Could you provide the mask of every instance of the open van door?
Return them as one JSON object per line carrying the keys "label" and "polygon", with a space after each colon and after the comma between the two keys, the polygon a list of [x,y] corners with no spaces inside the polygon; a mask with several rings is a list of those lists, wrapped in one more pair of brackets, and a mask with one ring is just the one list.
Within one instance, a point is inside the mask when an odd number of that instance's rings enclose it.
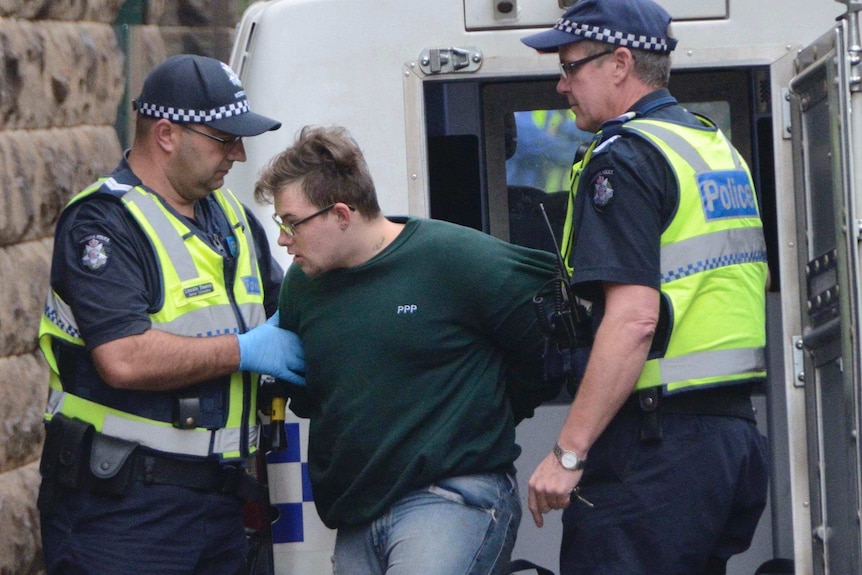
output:
{"label": "open van door", "polygon": [[776,173],[786,180],[792,173],[792,182],[783,181],[778,188],[793,194],[780,208],[782,280],[785,345],[785,373],[796,572],[835,575],[862,573],[862,552],[859,431],[862,378],[860,367],[860,240],[862,236],[862,156],[862,79],[860,73],[859,5],[848,1],[848,12],[838,20],[834,28],[793,57],[793,76],[785,85],[785,126],[775,125],[776,137],[791,138],[792,171],[778,168]]}

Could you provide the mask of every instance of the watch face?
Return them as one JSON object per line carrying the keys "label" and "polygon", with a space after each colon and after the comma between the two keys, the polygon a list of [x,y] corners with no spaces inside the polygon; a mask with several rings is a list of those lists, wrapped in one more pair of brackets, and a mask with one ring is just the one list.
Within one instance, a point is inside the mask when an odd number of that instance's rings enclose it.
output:
{"label": "watch face", "polygon": [[563,452],[561,459],[561,463],[565,468],[569,469],[573,469],[577,466],[579,461],[577,456],[571,452]]}

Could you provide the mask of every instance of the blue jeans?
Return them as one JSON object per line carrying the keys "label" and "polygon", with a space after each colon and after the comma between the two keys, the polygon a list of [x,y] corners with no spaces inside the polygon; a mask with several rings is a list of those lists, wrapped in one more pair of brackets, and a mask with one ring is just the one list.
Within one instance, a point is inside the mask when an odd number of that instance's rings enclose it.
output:
{"label": "blue jeans", "polygon": [[336,538],[333,575],[496,575],[504,573],[510,559],[521,517],[521,510],[517,484],[513,475],[490,473],[449,478],[409,493],[399,500],[382,516],[368,524],[339,529]]}

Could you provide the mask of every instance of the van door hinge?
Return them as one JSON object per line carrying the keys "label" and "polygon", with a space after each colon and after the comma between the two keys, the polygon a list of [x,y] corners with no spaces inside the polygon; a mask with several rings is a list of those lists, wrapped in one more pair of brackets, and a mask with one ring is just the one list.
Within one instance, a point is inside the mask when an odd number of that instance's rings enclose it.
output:
{"label": "van door hinge", "polygon": [[804,345],[802,336],[797,335],[792,337],[792,351],[793,375],[793,387],[800,388],[805,386],[804,359]]}
{"label": "van door hinge", "polygon": [[480,67],[483,59],[481,51],[475,47],[458,48],[457,47],[446,48],[424,49],[419,56],[420,69],[426,74],[437,74],[457,72],[474,72]]}

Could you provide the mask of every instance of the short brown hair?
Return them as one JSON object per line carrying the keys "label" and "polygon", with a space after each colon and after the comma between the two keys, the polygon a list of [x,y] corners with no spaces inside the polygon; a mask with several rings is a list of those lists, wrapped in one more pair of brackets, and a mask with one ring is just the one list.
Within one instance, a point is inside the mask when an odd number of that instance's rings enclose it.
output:
{"label": "short brown hair", "polygon": [[361,150],[345,128],[305,126],[292,145],[271,159],[261,172],[255,185],[254,196],[259,203],[272,203],[276,195],[284,186],[300,181],[303,192],[311,205],[321,208],[341,201],[353,207],[365,217],[376,217],[380,211],[373,180]]}

